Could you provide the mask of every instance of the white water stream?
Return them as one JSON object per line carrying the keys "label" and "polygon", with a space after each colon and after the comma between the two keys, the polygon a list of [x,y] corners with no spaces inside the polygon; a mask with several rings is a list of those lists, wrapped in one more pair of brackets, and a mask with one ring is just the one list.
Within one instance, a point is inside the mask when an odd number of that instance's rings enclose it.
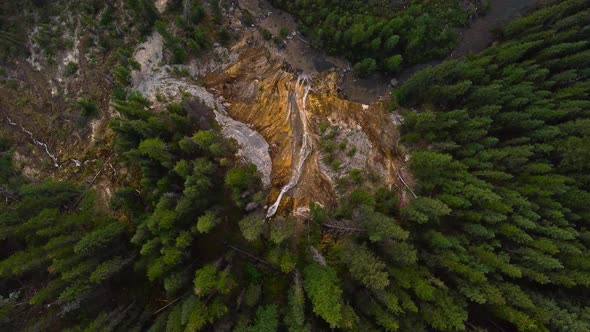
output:
{"label": "white water stream", "polygon": [[40,146],[43,147],[47,155],[50,157],[54,164],[54,167],[59,168],[60,166],[57,157],[56,157],[50,152],[48,147],[47,144],[37,140],[34,136],[33,133],[21,125],[19,125],[11,120],[7,115],[6,118],[8,120],[9,124],[16,127],[20,127],[21,131],[29,135],[32,140],[35,144]]}
{"label": "white water stream", "polygon": [[[267,212],[266,218],[272,217],[276,212],[285,193],[286,193],[298,184],[302,173],[304,164],[311,153],[312,149],[312,144],[311,135],[308,130],[308,124],[306,102],[308,94],[311,89],[308,76],[300,75],[297,80],[294,94],[298,97],[297,92],[302,89],[302,85],[306,85],[303,88],[302,104],[299,108],[296,103],[289,108],[287,118],[291,118],[291,109],[294,107],[297,112],[302,125],[302,140],[297,163],[292,170],[291,177],[289,181],[281,190],[274,204],[270,206]],[[296,141],[294,142],[294,152]],[[293,129],[293,121],[291,126]]]}

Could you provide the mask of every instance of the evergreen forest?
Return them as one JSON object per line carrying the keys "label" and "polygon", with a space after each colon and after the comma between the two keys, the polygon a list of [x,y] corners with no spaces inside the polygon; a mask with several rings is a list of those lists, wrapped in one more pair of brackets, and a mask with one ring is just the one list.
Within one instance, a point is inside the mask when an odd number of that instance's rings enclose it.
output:
{"label": "evergreen forest", "polygon": [[[107,126],[112,134],[113,161],[125,176],[108,202],[100,202],[91,184],[59,179],[30,179],[18,165],[17,141],[0,132],[0,330],[5,331],[234,331],[238,332],[305,331],[590,331],[590,0],[546,0],[528,15],[509,23],[500,31],[496,43],[480,53],[425,68],[391,91],[387,110],[401,116],[399,153],[407,154],[414,185],[410,200],[402,200],[398,189],[385,186],[382,178],[361,170],[350,171],[337,184],[337,204],[330,206],[311,202],[306,220],[287,214],[267,218],[264,207],[268,193],[257,167],[239,156],[237,142],[224,136],[216,117],[218,109],[187,97],[178,102],[163,101],[166,110],[155,111],[153,101],[132,88],[132,73],[140,68],[132,56],[135,39],[144,39],[152,30],[160,33],[169,64],[182,64],[207,55],[208,50],[233,40],[220,11],[225,1],[172,1],[165,13],[159,15],[151,1],[129,0],[124,15],[116,16],[113,8],[91,1],[81,10],[96,34],[94,41],[108,54],[113,69],[108,104],[115,111]],[[273,0],[274,5],[293,13],[314,45],[350,60],[360,75],[378,71],[393,74],[410,65],[444,58],[457,44],[456,28],[467,25],[471,13],[457,1],[398,1]],[[0,64],[22,54],[15,41],[23,36],[9,24],[20,24],[7,15],[0,15]],[[136,18],[134,25],[112,27],[123,16]],[[63,44],[50,36],[43,39],[50,50]],[[96,105],[84,100],[76,102],[89,112],[96,112]],[[121,27],[133,38],[117,38]],[[19,10],[0,4],[6,13]]]}
{"label": "evergreen forest", "polygon": [[[472,16],[485,13],[488,3],[484,1],[451,1],[429,0],[412,1],[360,0],[301,0],[295,1],[273,0],[273,4],[294,14],[302,21],[302,32],[310,37],[313,44],[331,53],[343,56],[353,63],[355,71],[361,75],[367,75],[377,71],[396,74],[404,67],[443,58],[453,50],[457,43],[457,28],[467,26]],[[472,7],[465,4],[479,5]]]}

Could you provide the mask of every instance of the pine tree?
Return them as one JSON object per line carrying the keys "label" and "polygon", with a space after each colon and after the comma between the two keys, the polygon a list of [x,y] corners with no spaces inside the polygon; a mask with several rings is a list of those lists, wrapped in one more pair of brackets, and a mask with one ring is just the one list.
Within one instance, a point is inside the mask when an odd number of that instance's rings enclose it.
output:
{"label": "pine tree", "polygon": [[359,281],[368,288],[379,290],[386,288],[389,284],[388,275],[384,270],[387,265],[381,261],[366,247],[362,245],[356,245],[350,242],[342,244],[341,258],[342,262],[348,267],[349,271],[353,278]]}
{"label": "pine tree", "polygon": [[340,326],[342,318],[342,308],[340,303],[342,291],[339,285],[339,280],[336,273],[332,268],[323,266],[316,263],[312,263],[305,268],[303,285],[306,293],[310,299],[315,313],[324,319],[332,328]]}

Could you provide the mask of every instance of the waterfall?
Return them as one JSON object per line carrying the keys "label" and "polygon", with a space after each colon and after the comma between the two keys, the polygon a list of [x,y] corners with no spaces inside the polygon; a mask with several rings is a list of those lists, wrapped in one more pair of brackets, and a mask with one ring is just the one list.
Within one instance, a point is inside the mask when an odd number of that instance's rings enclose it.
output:
{"label": "waterfall", "polygon": [[[291,107],[295,107],[299,114],[299,118],[302,124],[303,131],[302,134],[302,141],[298,156],[299,157],[295,166],[292,170],[291,177],[289,181],[281,190],[274,204],[270,206],[267,212],[266,218],[272,217],[276,212],[285,193],[287,192],[297,185],[301,177],[304,164],[311,153],[312,147],[312,142],[311,135],[308,130],[308,125],[306,103],[308,94],[311,89],[308,76],[300,75],[297,80],[295,88],[295,95],[301,89],[302,85],[305,85],[303,89],[304,92],[302,98],[302,107],[297,107],[297,104]],[[290,116],[291,109],[288,108],[288,119]]]}

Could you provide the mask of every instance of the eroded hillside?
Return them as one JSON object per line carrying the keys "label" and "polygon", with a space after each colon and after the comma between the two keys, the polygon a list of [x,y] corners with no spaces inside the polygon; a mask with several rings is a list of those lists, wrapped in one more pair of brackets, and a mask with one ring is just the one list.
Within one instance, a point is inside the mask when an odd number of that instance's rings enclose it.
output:
{"label": "eroded hillside", "polygon": [[[396,120],[385,109],[381,98],[368,105],[345,100],[340,86],[343,74],[347,69],[346,62],[323,55],[298,35],[294,19],[283,13],[268,15],[273,8],[264,1],[244,1],[224,9],[224,14],[233,30],[240,34],[227,48],[216,43],[207,54],[184,65],[167,65],[170,54],[166,51],[162,37],[156,30],[134,49],[133,56],[141,66],[131,73],[132,87],[153,102],[153,109],[162,111],[167,103],[185,101],[185,106],[195,112],[212,111],[225,136],[235,139],[240,147],[240,154],[245,160],[256,165],[263,181],[270,190],[266,205],[283,213],[303,215],[311,201],[333,206],[337,198],[336,181],[354,168],[370,171],[383,178],[391,186],[398,185],[402,163],[397,148]],[[29,148],[17,147],[17,156],[29,176],[37,177],[54,176],[85,180],[98,188],[101,195],[107,201],[125,169],[118,169],[108,148],[111,137],[107,125],[112,116],[117,116],[110,106],[109,90],[114,80],[106,67],[87,70],[88,55],[93,49],[84,41],[93,36],[80,34],[80,22],[73,23],[73,48],[55,55],[60,60],[55,64],[45,61],[36,50],[31,38],[31,68],[16,66],[7,74],[17,76],[14,83],[26,89],[2,89],[3,126],[19,139],[30,143]],[[89,93],[99,102],[100,114],[86,126],[81,126],[75,122],[78,98],[87,97]],[[281,48],[263,39],[258,30],[266,29],[278,34],[278,26],[287,27],[291,32]],[[75,62],[79,68],[77,75],[67,76],[65,66]],[[247,27],[240,19],[246,12],[255,18],[255,24]],[[326,139],[329,145],[340,144],[335,154],[324,148]],[[117,59],[114,55],[103,60],[106,66]],[[162,10],[166,7],[163,1],[156,6]],[[46,126],[48,120],[54,125]]]}

